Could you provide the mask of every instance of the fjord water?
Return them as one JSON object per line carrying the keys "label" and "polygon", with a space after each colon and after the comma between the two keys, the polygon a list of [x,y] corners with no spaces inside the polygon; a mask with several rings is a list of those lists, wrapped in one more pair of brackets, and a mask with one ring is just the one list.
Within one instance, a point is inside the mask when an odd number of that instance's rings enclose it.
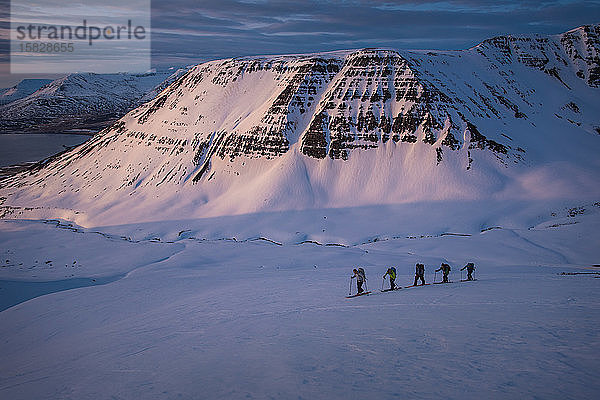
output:
{"label": "fjord water", "polygon": [[0,167],[38,161],[65,150],[65,147],[72,147],[83,143],[93,136],[90,135],[45,133],[47,134],[0,134]]}

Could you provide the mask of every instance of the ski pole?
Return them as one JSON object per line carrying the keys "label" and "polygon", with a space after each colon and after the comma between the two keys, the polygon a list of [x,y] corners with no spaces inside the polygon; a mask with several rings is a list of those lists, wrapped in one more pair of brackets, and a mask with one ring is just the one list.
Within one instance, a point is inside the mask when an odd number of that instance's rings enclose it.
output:
{"label": "ski pole", "polygon": [[383,291],[385,281],[385,277],[382,278],[382,283],[381,290]]}
{"label": "ski pole", "polygon": [[349,295],[351,295],[352,280],[352,278],[350,278],[350,284],[349,291]]}
{"label": "ski pole", "polygon": [[437,271],[434,271],[434,275],[435,273],[434,278],[433,284],[434,282],[435,284],[437,277]]}
{"label": "ski pole", "polygon": [[461,282],[463,279],[463,273],[461,269]]}

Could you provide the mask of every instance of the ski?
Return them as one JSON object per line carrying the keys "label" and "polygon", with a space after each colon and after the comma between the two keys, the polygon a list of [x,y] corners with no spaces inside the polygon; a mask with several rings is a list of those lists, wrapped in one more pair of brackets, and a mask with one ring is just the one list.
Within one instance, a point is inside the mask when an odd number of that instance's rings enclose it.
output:
{"label": "ski", "polygon": [[363,292],[359,294],[351,295],[345,297],[347,298],[352,298],[361,296],[371,294],[371,291],[366,291],[368,292]]}
{"label": "ski", "polygon": [[391,289],[386,289],[380,291],[382,292],[386,292],[398,290],[402,289],[402,287],[397,287],[393,289],[389,288]]}
{"label": "ski", "polygon": [[404,287],[404,288],[408,288],[417,287],[431,285],[431,283],[424,283],[426,284],[416,285],[412,285]]}
{"label": "ski", "polygon": [[477,281],[477,279],[467,280],[469,279],[463,279],[465,280],[460,280],[460,282],[466,282],[473,281]]}
{"label": "ski", "polygon": [[447,282],[433,282],[433,284],[443,284],[450,283],[454,283],[454,281],[449,281]]}

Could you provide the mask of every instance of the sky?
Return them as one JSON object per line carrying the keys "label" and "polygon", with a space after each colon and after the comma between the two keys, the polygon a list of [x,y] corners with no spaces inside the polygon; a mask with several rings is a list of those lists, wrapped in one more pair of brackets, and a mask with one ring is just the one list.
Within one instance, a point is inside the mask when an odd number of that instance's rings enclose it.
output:
{"label": "sky", "polygon": [[[175,65],[189,65],[215,59],[248,55],[301,53],[370,47],[382,47],[404,49],[442,49],[455,50],[469,48],[490,37],[508,34],[558,34],[582,25],[600,23],[600,0],[520,1],[496,0],[418,1],[351,1],[341,1],[197,0],[155,0],[151,2],[152,44],[152,65],[157,68]],[[8,65],[8,35],[10,4],[7,0],[0,0],[0,87],[7,87],[26,77],[54,77],[48,74],[10,75]],[[42,2],[30,0],[39,6]]]}

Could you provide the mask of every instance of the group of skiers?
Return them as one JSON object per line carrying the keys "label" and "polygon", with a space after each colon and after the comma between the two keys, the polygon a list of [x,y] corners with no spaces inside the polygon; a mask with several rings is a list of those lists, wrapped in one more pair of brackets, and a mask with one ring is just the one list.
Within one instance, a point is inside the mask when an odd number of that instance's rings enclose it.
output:
{"label": "group of skiers", "polygon": [[[351,276],[351,280],[356,278],[358,294],[359,295],[364,292],[363,285],[366,280],[366,275],[364,269],[359,267],[354,269],[353,270],[354,275]],[[413,286],[418,286],[418,281],[421,280],[421,285],[425,285],[425,266],[421,263],[416,263],[415,277]],[[386,276],[389,278],[390,286],[390,290],[395,290],[397,287],[395,281],[397,276],[395,267],[389,267],[383,277],[384,280]],[[441,263],[441,266],[434,272],[442,272],[442,283],[448,283],[448,276],[451,270],[450,264],[445,263]],[[467,276],[466,280],[470,281],[474,280],[472,275],[475,269],[474,263],[470,262],[460,269],[460,271],[467,270]]]}

